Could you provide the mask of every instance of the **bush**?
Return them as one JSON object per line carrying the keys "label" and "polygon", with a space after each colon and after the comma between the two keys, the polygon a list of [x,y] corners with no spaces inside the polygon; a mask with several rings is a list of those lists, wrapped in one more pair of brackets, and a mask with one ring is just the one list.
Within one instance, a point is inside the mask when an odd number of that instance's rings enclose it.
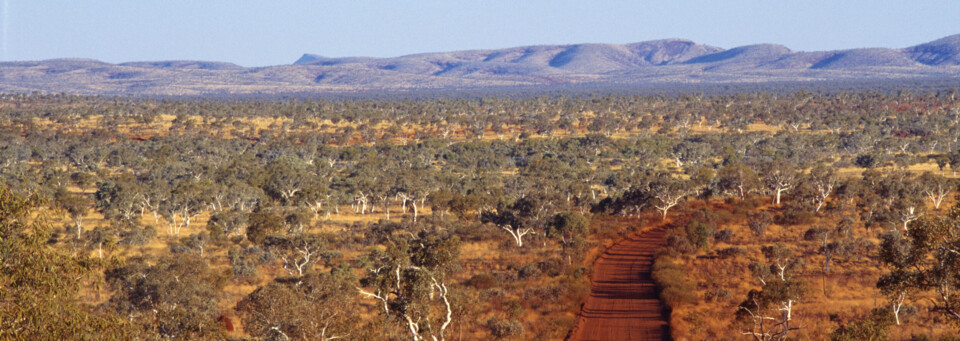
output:
{"label": "bush", "polygon": [[856,157],[854,164],[862,168],[873,168],[878,166],[883,160],[877,155],[871,154],[861,154]]}
{"label": "bush", "polygon": [[475,275],[469,279],[463,284],[470,286],[476,289],[481,290],[489,289],[495,287],[499,284],[497,278],[489,274],[484,273]]}
{"label": "bush", "polygon": [[692,245],[698,249],[705,249],[709,248],[710,240],[713,234],[713,229],[706,223],[697,220],[693,220],[685,226],[686,236],[690,243]]}
{"label": "bush", "polygon": [[117,245],[145,246],[150,243],[150,242],[157,234],[156,228],[151,225],[147,225],[146,227],[142,228],[134,226],[128,230],[121,233],[121,238]]}
{"label": "bush", "polygon": [[519,321],[513,320],[504,320],[492,318],[487,323],[487,327],[489,328],[491,335],[497,339],[502,339],[510,337],[520,337],[524,332],[524,326]]}
{"label": "bush", "polygon": [[455,222],[451,222],[456,235],[460,237],[463,242],[476,242],[490,239],[492,235],[499,235],[499,232],[492,232],[494,228],[489,225],[478,222],[474,222],[470,224],[462,224],[457,221]]}
{"label": "bush", "polygon": [[258,210],[250,214],[248,220],[247,239],[254,243],[261,244],[268,235],[280,232],[282,230],[281,217],[274,213],[258,209]]}
{"label": "bush", "polygon": [[698,298],[694,286],[670,286],[661,290],[660,296],[664,303],[672,309],[675,309],[685,304],[691,304],[696,302]]}
{"label": "bush", "polygon": [[757,196],[758,197],[748,197],[743,199],[737,203],[733,207],[733,213],[741,217],[751,212],[754,212],[758,210],[758,208],[762,206],[768,202],[766,198]]}
{"label": "bush", "polygon": [[690,242],[686,236],[677,233],[673,233],[668,235],[666,239],[668,249],[681,254],[686,254],[695,252],[696,250]]}
{"label": "bush", "polygon": [[739,247],[730,247],[722,249],[717,251],[717,256],[724,259],[731,258],[735,258],[742,255],[746,255],[747,251],[745,248]]}
{"label": "bush", "polygon": [[584,255],[585,256],[588,244],[587,240],[579,236],[577,236],[572,239],[568,241],[564,244],[562,249],[562,253],[568,260],[570,264],[577,263],[583,260]]}
{"label": "bush", "polygon": [[829,230],[824,227],[813,227],[806,230],[802,238],[806,241],[815,241],[819,242],[824,236],[829,234]]}
{"label": "bush", "polygon": [[717,290],[708,291],[705,295],[705,299],[716,302],[723,302],[728,301],[732,298],[732,294],[729,290],[723,289],[715,289]]}
{"label": "bush", "polygon": [[698,299],[696,291],[696,284],[686,277],[686,270],[675,264],[673,258],[665,256],[660,256],[654,262],[652,273],[652,277],[660,289],[660,296],[666,305],[672,309],[677,308],[684,304],[695,303]]}
{"label": "bush", "polygon": [[586,235],[589,231],[589,223],[588,219],[579,213],[567,211],[556,214],[548,225],[546,233],[549,237],[565,240],[578,236]]}
{"label": "bush", "polygon": [[734,235],[733,231],[730,229],[723,229],[714,233],[714,239],[717,241],[721,242],[730,243]]}
{"label": "bush", "polygon": [[561,259],[557,258],[551,258],[538,264],[541,272],[546,275],[551,277],[555,277],[561,275],[565,267],[564,263]]}
{"label": "bush", "polygon": [[246,249],[242,249],[237,246],[232,246],[228,252],[228,257],[230,261],[233,278],[237,280],[250,281],[254,280],[258,275],[258,271],[257,264],[262,262],[264,253],[262,251],[259,247],[253,246]]}
{"label": "bush", "polygon": [[856,225],[856,221],[849,216],[845,216],[836,226],[836,232],[841,235],[845,237],[849,237],[852,233],[853,230]]}
{"label": "bush", "polygon": [[811,224],[815,220],[813,210],[812,208],[804,207],[801,205],[791,205],[786,208],[782,214],[778,215],[777,220],[780,225],[800,225]]}
{"label": "bush", "polygon": [[498,287],[487,289],[480,292],[478,296],[479,300],[484,301],[484,302],[493,300],[497,299],[501,299],[507,294],[503,289]]}
{"label": "bush", "polygon": [[526,279],[536,277],[540,275],[541,273],[540,265],[537,263],[531,263],[519,269],[518,274],[519,278]]}
{"label": "bush", "polygon": [[749,216],[748,226],[753,233],[758,237],[762,237],[765,233],[768,227],[773,220],[772,216],[768,212],[764,211]]}
{"label": "bush", "polygon": [[539,309],[541,307],[551,303],[559,303],[564,291],[562,287],[554,285],[548,286],[538,286],[524,290],[523,297],[525,303],[529,305],[533,309]]}
{"label": "bush", "polygon": [[592,274],[592,268],[590,267],[578,267],[571,272],[571,277],[575,279],[579,279]]}
{"label": "bush", "polygon": [[870,315],[863,319],[849,324],[850,325],[843,325],[830,334],[830,340],[834,341],[873,340],[888,340],[887,331],[894,321],[890,310],[886,308],[877,308],[872,311]]}

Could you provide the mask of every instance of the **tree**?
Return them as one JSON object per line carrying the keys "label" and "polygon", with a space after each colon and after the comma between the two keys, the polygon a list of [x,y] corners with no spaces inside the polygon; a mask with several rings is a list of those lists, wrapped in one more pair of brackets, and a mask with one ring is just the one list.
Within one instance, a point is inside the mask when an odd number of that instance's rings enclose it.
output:
{"label": "tree", "polygon": [[212,239],[219,240],[227,237],[231,235],[242,236],[246,234],[249,214],[240,210],[225,210],[211,215],[207,225],[207,229]]}
{"label": "tree", "polygon": [[901,324],[900,315],[900,311],[907,299],[911,297],[921,282],[916,272],[902,269],[894,269],[891,273],[885,274],[878,280],[877,285],[883,295],[886,296],[890,303],[890,311],[894,317],[897,326]]}
{"label": "tree", "polygon": [[162,201],[159,206],[160,213],[168,223],[168,227],[167,231],[169,236],[179,236],[181,230],[185,227],[189,227],[191,220],[201,214],[203,208],[206,204],[206,200],[202,195],[204,188],[210,184],[206,183],[199,183],[192,178],[187,178],[178,181],[171,190],[169,199]]}
{"label": "tree", "polygon": [[134,339],[134,331],[124,318],[107,311],[99,311],[81,301],[79,294],[81,283],[100,271],[99,262],[84,255],[69,254],[59,251],[49,243],[53,230],[43,217],[30,218],[39,203],[22,197],[0,185],[0,241],[0,260],[5,265],[0,267],[0,281],[3,285],[0,297],[0,331],[0,339],[40,340],[45,339]]}
{"label": "tree", "polygon": [[324,247],[324,239],[318,235],[308,234],[300,234],[286,237],[274,236],[269,236],[263,241],[266,247],[277,255],[283,263],[283,269],[287,271],[291,276],[302,277],[306,272],[310,271],[312,267],[320,258],[320,253]]}
{"label": "tree", "polygon": [[755,340],[783,340],[788,338],[789,333],[800,328],[792,324],[793,320],[792,312],[795,304],[802,296],[805,289],[803,283],[798,281],[788,281],[774,280],[763,286],[762,290],[751,290],[744,301],[738,306],[737,318],[747,324],[747,330],[742,334],[751,336]]}
{"label": "tree", "polygon": [[266,175],[264,190],[276,199],[279,199],[285,205],[292,205],[296,195],[301,192],[304,188],[309,187],[309,183],[313,177],[309,173],[307,165],[302,160],[289,156],[282,156],[268,163],[264,170]]}
{"label": "tree", "polygon": [[115,181],[106,181],[99,183],[97,191],[94,195],[96,209],[107,219],[132,221],[136,214],[140,209],[135,180],[126,176],[122,176]]}
{"label": "tree", "polygon": [[584,236],[589,232],[589,223],[588,219],[578,212],[560,212],[554,216],[552,222],[547,226],[546,237],[558,238],[562,247],[562,254],[565,255],[569,264],[573,264],[573,259],[575,255],[578,260],[582,255],[585,242]]}
{"label": "tree", "polygon": [[108,270],[106,274],[107,284],[117,293],[106,303],[109,307],[133,321],[147,333],[165,338],[201,339],[222,338],[222,331],[215,320],[219,313],[218,304],[220,297],[217,274],[200,258],[167,256],[160,259],[153,266],[140,259],[129,261],[126,265]]}
{"label": "tree", "polygon": [[311,274],[296,278],[279,278],[256,290],[236,305],[241,315],[245,331],[253,336],[266,339],[280,337],[295,340],[318,340],[325,341],[350,338],[360,318],[356,305],[357,297],[354,285],[356,279],[348,268],[333,268],[330,273]]}
{"label": "tree", "polygon": [[587,235],[589,220],[581,214],[574,212],[562,212],[555,215],[552,222],[548,226],[546,233],[547,237],[559,238],[564,245],[572,237]]}
{"label": "tree", "polygon": [[460,241],[458,237],[446,237],[422,234],[414,239],[389,243],[385,252],[375,251],[368,256],[374,263],[374,268],[368,269],[368,275],[361,280],[362,287],[358,289],[363,296],[379,301],[382,305],[384,314],[399,317],[398,321],[409,331],[412,340],[417,341],[428,339],[437,340],[445,340],[445,333],[453,318],[453,310],[449,296],[448,275],[454,268],[460,253]]}
{"label": "tree", "polygon": [[55,195],[55,198],[59,207],[68,213],[69,217],[74,223],[76,231],[76,239],[80,239],[83,232],[82,225],[84,217],[86,216],[91,207],[91,201],[81,194],[75,194],[67,192],[65,188],[60,188]]}
{"label": "tree", "polygon": [[767,211],[763,211],[758,213],[749,215],[748,226],[753,233],[758,237],[762,237],[765,233],[768,226],[773,222],[773,218],[771,214]]}
{"label": "tree", "polygon": [[249,215],[246,233],[247,239],[256,244],[262,244],[269,235],[278,233],[282,231],[281,217],[278,214],[259,208]]}
{"label": "tree", "polygon": [[765,257],[774,261],[768,268],[761,265],[754,266],[754,270],[761,283],[761,288],[752,290],[748,294],[746,299],[739,304],[736,314],[737,320],[744,324],[746,330],[742,333],[751,337],[755,340],[785,340],[792,331],[799,329],[793,322],[793,309],[806,290],[806,283],[795,277],[795,272],[802,267],[801,262],[792,256],[794,251],[780,244],[770,245],[762,249]]}
{"label": "tree", "polygon": [[833,231],[824,227],[814,227],[807,230],[804,234],[804,239],[808,241],[813,241],[819,243],[820,245],[819,251],[824,254],[825,258],[824,265],[824,274],[829,273],[829,266],[832,255],[839,249],[840,244],[830,243],[831,236]]}
{"label": "tree", "polygon": [[109,226],[103,226],[97,227],[84,233],[87,245],[97,250],[99,259],[103,259],[103,248],[105,244],[108,248],[108,249],[114,246],[118,241],[118,237],[119,231],[113,226],[107,225]]}
{"label": "tree", "polygon": [[885,309],[879,308],[874,308],[869,315],[861,320],[846,325],[842,325],[832,333],[830,335],[830,341],[837,341],[888,340],[887,331],[891,323],[889,316],[889,312]]}
{"label": "tree", "polygon": [[655,181],[650,183],[649,188],[650,196],[656,200],[655,208],[662,213],[662,219],[665,220],[669,209],[679,204],[681,200],[691,192],[686,182],[680,180],[674,179],[668,175],[662,175]]}
{"label": "tree", "polygon": [[826,167],[822,165],[818,165],[811,170],[807,176],[806,183],[813,190],[813,199],[815,206],[814,214],[817,214],[821,209],[829,196],[833,193],[837,183],[837,177],[834,169]]}
{"label": "tree", "polygon": [[939,210],[942,202],[951,192],[951,188],[954,186],[950,180],[941,175],[938,175],[931,172],[924,172],[918,179],[920,183],[922,193],[926,196],[929,201],[933,204],[935,209]]}
{"label": "tree", "polygon": [[201,231],[201,232],[189,235],[189,236],[182,238],[180,242],[182,246],[188,249],[197,254],[199,258],[203,259],[206,246],[210,241],[210,234],[205,231]]}
{"label": "tree", "polygon": [[513,237],[515,242],[518,247],[523,247],[523,237],[529,234],[537,234],[536,230],[542,230],[545,226],[545,219],[552,210],[552,206],[548,199],[534,195],[528,195],[510,204],[506,204],[501,202],[495,212],[491,211],[483,212],[481,219],[482,222],[491,223],[508,232]]}
{"label": "tree", "polygon": [[881,248],[881,260],[891,268],[890,273],[883,275],[877,285],[891,300],[891,306],[896,318],[903,301],[915,291],[921,292],[933,290],[937,294],[934,308],[957,322],[960,322],[960,296],[957,292],[960,288],[960,204],[955,204],[946,216],[926,217],[918,219],[904,235],[895,230],[885,236]]}
{"label": "tree", "polygon": [[733,192],[742,200],[750,193],[756,190],[759,180],[755,172],[748,165],[741,163],[733,163],[725,166],[719,171],[717,175],[719,188],[724,191]]}
{"label": "tree", "polygon": [[778,205],[781,203],[781,197],[783,193],[789,191],[795,187],[798,175],[796,171],[796,165],[782,162],[773,162],[762,165],[761,169],[761,175],[763,184],[773,193],[773,204]]}

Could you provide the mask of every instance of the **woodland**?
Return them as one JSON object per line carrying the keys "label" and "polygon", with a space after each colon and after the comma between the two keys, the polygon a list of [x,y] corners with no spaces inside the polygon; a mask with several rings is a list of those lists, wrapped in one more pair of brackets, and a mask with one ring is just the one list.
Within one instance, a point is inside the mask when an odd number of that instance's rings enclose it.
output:
{"label": "woodland", "polygon": [[960,170],[960,94],[956,90],[920,92],[889,91],[645,95],[500,97],[410,100],[337,100],[171,99],[35,94],[0,94],[0,339],[185,340],[561,340],[576,326],[582,301],[590,294],[591,264],[621,238],[652,227],[666,227],[666,244],[654,261],[653,274],[675,340],[956,340],[960,329],[960,204],[956,171]]}

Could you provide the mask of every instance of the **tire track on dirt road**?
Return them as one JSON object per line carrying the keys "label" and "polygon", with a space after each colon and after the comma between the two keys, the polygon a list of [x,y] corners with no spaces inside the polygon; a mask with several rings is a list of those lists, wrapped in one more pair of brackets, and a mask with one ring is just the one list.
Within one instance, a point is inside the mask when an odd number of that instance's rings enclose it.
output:
{"label": "tire track on dirt road", "polygon": [[595,262],[590,295],[581,308],[579,321],[568,337],[570,341],[591,340],[671,340],[665,309],[659,299],[655,283],[651,277],[653,260],[657,251],[664,243],[665,227],[660,227],[630,237],[612,246]]}

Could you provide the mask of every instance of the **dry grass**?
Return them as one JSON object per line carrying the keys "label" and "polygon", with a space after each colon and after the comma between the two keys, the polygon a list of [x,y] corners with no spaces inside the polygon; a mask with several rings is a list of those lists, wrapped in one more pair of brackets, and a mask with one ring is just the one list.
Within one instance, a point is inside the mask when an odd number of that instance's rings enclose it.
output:
{"label": "dry grass", "polygon": [[[511,272],[525,265],[553,257],[554,250],[550,248],[527,247],[523,249],[516,249],[508,235],[497,231],[489,239],[463,243],[461,253],[462,270],[454,275],[453,282],[462,282],[479,273]],[[161,216],[156,222],[150,210],[138,218],[140,225],[151,225],[157,228],[158,235],[145,246],[122,249],[104,249],[104,258],[116,257],[123,260],[139,256],[149,260],[169,253],[170,246],[178,242],[179,238],[205,231],[210,212],[205,212],[192,220],[190,226],[184,227],[178,236],[167,234],[167,223]],[[277,264],[259,266],[258,278],[248,281],[227,281],[219,305],[223,315],[231,318],[235,329],[230,335],[236,337],[246,337],[238,312],[234,310],[236,304],[263,284],[288,274]],[[524,311],[521,319],[531,333],[546,328],[537,326],[567,326],[574,323],[579,302],[557,301]],[[346,226],[378,222],[386,217],[381,207],[376,213],[358,214],[349,206],[341,206],[339,214],[316,217],[309,228],[310,232],[348,233]],[[228,255],[229,245],[208,245],[203,256],[214,272],[230,276],[231,267]],[[462,333],[466,339],[481,339],[489,337],[483,324],[490,318],[499,315],[494,311],[490,311],[464,324]],[[81,291],[81,297],[90,304],[99,304],[107,301],[113,293],[92,282]],[[522,300],[524,289],[540,286],[556,285],[561,278],[540,278],[533,282],[511,284],[503,289]],[[99,213],[92,211],[84,219],[84,229],[89,230],[107,223]],[[359,309],[370,319],[376,319],[377,306],[370,302],[363,301]],[[412,218],[411,208],[403,215],[400,206],[391,206],[391,221]],[[347,261],[358,258],[367,251],[362,249],[356,250],[339,250]],[[55,216],[55,222],[63,225],[72,223],[67,216]],[[429,207],[420,209],[421,216],[432,215]],[[317,271],[329,270],[318,264]],[[90,254],[96,257],[96,250],[89,250]],[[585,286],[588,279],[582,278]]]}
{"label": "dry grass", "polygon": [[[837,217],[818,217],[813,224],[796,226],[783,226],[772,224],[762,238],[756,237],[745,225],[745,219],[721,225],[717,229],[730,228],[735,236],[730,243],[718,243],[712,246],[710,251],[700,251],[694,255],[685,256],[685,265],[691,278],[698,282],[698,294],[702,303],[682,307],[673,311],[671,319],[672,330],[677,340],[741,339],[740,330],[730,327],[736,325],[734,318],[737,307],[751,289],[760,289],[760,282],[752,274],[748,267],[751,262],[765,260],[759,248],[779,242],[794,248],[805,263],[798,277],[808,283],[808,292],[795,307],[796,324],[802,328],[792,335],[799,340],[821,340],[840,325],[867,315],[871,309],[887,305],[887,300],[876,287],[877,280],[886,271],[877,258],[875,249],[862,256],[836,257],[832,260],[829,275],[823,272],[824,256],[818,252],[819,243],[802,240],[802,234],[811,226],[835,226]],[[936,337],[956,334],[956,328],[926,319],[939,313],[929,311],[933,297],[924,297],[910,299],[906,304],[918,307],[919,315],[906,320],[903,325],[890,328],[892,335],[907,336],[925,334]],[[884,231],[870,230],[860,227],[854,229],[852,237],[866,238],[879,247],[879,235]],[[729,247],[738,247],[747,249],[746,255],[727,259],[716,257],[715,251]],[[728,297],[714,298],[714,293],[724,290],[730,292]],[[779,208],[766,205],[758,209],[777,212]]]}

